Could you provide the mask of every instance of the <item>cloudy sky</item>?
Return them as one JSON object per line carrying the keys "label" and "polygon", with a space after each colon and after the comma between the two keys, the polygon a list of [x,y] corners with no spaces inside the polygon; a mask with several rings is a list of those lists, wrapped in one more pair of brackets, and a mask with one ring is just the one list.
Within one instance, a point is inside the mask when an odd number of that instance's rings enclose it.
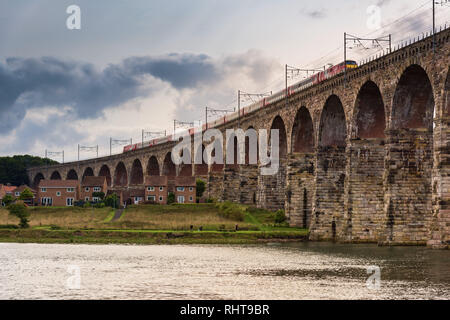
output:
{"label": "cloudy sky", "polygon": [[[141,140],[141,129],[149,131],[173,130],[173,119],[188,121],[204,120],[204,107],[232,109],[237,105],[236,93],[238,89],[250,92],[263,92],[280,89],[284,83],[284,63],[299,67],[319,68],[328,63],[340,63],[343,59],[343,32],[361,36],[376,36],[392,33],[395,43],[431,29],[431,1],[417,0],[315,0],[76,0],[0,0],[0,155],[29,154],[43,156],[46,148],[53,151],[65,150],[66,161],[76,160],[78,144],[88,146],[99,145],[101,155],[109,154],[109,138]],[[74,4],[81,8],[81,30],[70,30],[66,27],[67,7]],[[349,54],[351,58],[358,60],[377,52],[380,48],[363,50],[354,48]],[[448,23],[450,7],[438,7],[437,24]],[[82,154],[82,158],[91,158],[94,154]],[[374,5],[381,9],[374,11]]]}

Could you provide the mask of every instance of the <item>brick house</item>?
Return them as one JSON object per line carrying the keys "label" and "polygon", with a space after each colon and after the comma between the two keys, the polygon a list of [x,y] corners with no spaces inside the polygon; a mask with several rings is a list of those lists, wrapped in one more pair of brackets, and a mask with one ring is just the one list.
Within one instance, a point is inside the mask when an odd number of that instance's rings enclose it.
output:
{"label": "brick house", "polygon": [[79,199],[80,191],[80,183],[76,180],[41,180],[38,187],[37,194],[38,203],[43,206],[73,206],[75,202]]}
{"label": "brick house", "polygon": [[36,194],[37,194],[36,190],[33,189],[25,185],[23,185],[14,189],[12,192],[15,199],[19,199],[19,198],[24,190],[26,189],[30,190],[33,195],[33,197],[34,198],[30,199],[23,200],[24,203],[31,206],[35,204],[36,200]]}
{"label": "brick house", "polygon": [[175,201],[178,203],[186,203],[190,204],[192,203],[196,203],[196,178],[191,176],[190,177],[186,177],[180,176],[181,177],[176,177],[175,182]]}
{"label": "brick house", "polygon": [[141,204],[145,201],[145,190],[143,189],[130,189],[129,192],[129,198],[131,199],[131,203],[136,205]]}
{"label": "brick house", "polygon": [[99,202],[101,199],[94,197],[94,193],[102,192],[106,195],[108,192],[108,188],[107,181],[106,177],[102,176],[85,176],[81,184],[80,196],[80,200],[87,202]]}
{"label": "brick house", "polygon": [[6,185],[0,184],[0,203],[3,207],[3,200],[4,196],[9,195],[11,195],[13,198],[14,196],[13,191],[17,188],[16,186]]}
{"label": "brick house", "polygon": [[152,201],[159,204],[167,204],[168,194],[168,180],[167,176],[145,176],[145,201]]}

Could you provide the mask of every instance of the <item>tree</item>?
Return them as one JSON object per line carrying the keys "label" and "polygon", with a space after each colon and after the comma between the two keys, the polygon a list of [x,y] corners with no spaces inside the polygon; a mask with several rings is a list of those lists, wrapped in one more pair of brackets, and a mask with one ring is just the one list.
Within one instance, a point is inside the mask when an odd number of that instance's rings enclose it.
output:
{"label": "tree", "polygon": [[197,198],[201,198],[203,195],[206,189],[206,184],[203,180],[199,179],[197,179],[196,182],[196,194]]}
{"label": "tree", "polygon": [[171,192],[168,195],[168,197],[167,204],[171,204],[175,203],[175,194]]}
{"label": "tree", "polygon": [[119,201],[119,197],[114,192],[114,194],[107,196],[104,201],[105,205],[114,208],[119,208],[120,204]]}
{"label": "tree", "polygon": [[29,223],[28,217],[29,219],[30,214],[27,207],[24,203],[20,202],[18,202],[8,206],[8,210],[10,215],[14,216],[20,219],[20,223],[19,224],[20,228],[28,228],[29,226],[28,221]]}
{"label": "tree", "polygon": [[11,183],[13,185],[31,185],[27,174],[27,169],[33,167],[57,164],[57,162],[52,160],[28,155],[18,155],[11,157],[0,157],[0,183],[3,184]]}
{"label": "tree", "polygon": [[11,196],[13,195],[8,195],[10,194],[6,195],[5,195],[2,200],[2,201],[5,205],[6,206],[10,205],[14,200],[15,199]]}
{"label": "tree", "polygon": [[21,194],[19,198],[21,200],[26,200],[33,199],[34,196],[30,189],[26,188],[25,188],[23,192]]}

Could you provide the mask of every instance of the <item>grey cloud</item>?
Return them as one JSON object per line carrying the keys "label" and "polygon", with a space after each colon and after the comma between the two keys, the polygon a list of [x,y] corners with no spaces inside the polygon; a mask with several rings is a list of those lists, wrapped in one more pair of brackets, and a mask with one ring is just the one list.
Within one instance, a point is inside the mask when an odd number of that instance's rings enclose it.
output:
{"label": "grey cloud", "polygon": [[300,9],[300,14],[308,17],[314,19],[322,19],[326,17],[327,15],[327,10],[325,9],[315,9],[311,10],[307,9],[302,9],[301,11]]}
{"label": "grey cloud", "polygon": [[76,118],[98,118],[105,109],[117,106],[131,99],[150,95],[155,88],[149,88],[147,78],[151,76],[167,82],[177,89],[192,88],[202,83],[207,83],[216,78],[218,74],[213,63],[207,55],[171,54],[164,57],[157,58],[147,57],[129,57],[119,64],[112,64],[99,72],[92,64],[73,61],[61,60],[53,57],[35,58],[8,58],[5,63],[0,63],[0,116],[2,120],[0,124],[0,133],[7,133],[16,127],[23,119],[28,109],[52,106],[60,107],[67,106],[71,107]]}

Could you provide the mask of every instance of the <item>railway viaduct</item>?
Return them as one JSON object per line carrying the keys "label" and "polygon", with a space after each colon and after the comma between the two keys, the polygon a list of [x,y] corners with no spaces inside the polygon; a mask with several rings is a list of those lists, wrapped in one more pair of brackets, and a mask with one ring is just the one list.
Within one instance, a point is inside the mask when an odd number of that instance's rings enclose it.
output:
{"label": "railway viaduct", "polygon": [[[450,243],[450,159],[449,155],[450,93],[450,28],[436,34],[434,51],[432,37],[421,37],[404,44],[390,53],[373,59],[354,69],[295,94],[285,101],[280,101],[250,113],[240,119],[241,129],[280,129],[280,170],[275,176],[260,176],[258,165],[191,165],[175,166],[171,160],[171,152],[174,142],[108,157],[45,167],[32,168],[27,171],[31,180],[36,186],[40,179],[80,179],[84,176],[106,176],[110,187],[117,189],[135,188],[143,184],[143,175],[168,175],[170,180],[177,175],[194,175],[207,181],[208,197],[251,204],[268,209],[284,209],[291,225],[309,227],[311,240],[335,240],[345,242],[375,242],[387,244],[427,244],[434,247],[448,247]],[[239,126],[236,120],[219,127],[223,131]]]}

